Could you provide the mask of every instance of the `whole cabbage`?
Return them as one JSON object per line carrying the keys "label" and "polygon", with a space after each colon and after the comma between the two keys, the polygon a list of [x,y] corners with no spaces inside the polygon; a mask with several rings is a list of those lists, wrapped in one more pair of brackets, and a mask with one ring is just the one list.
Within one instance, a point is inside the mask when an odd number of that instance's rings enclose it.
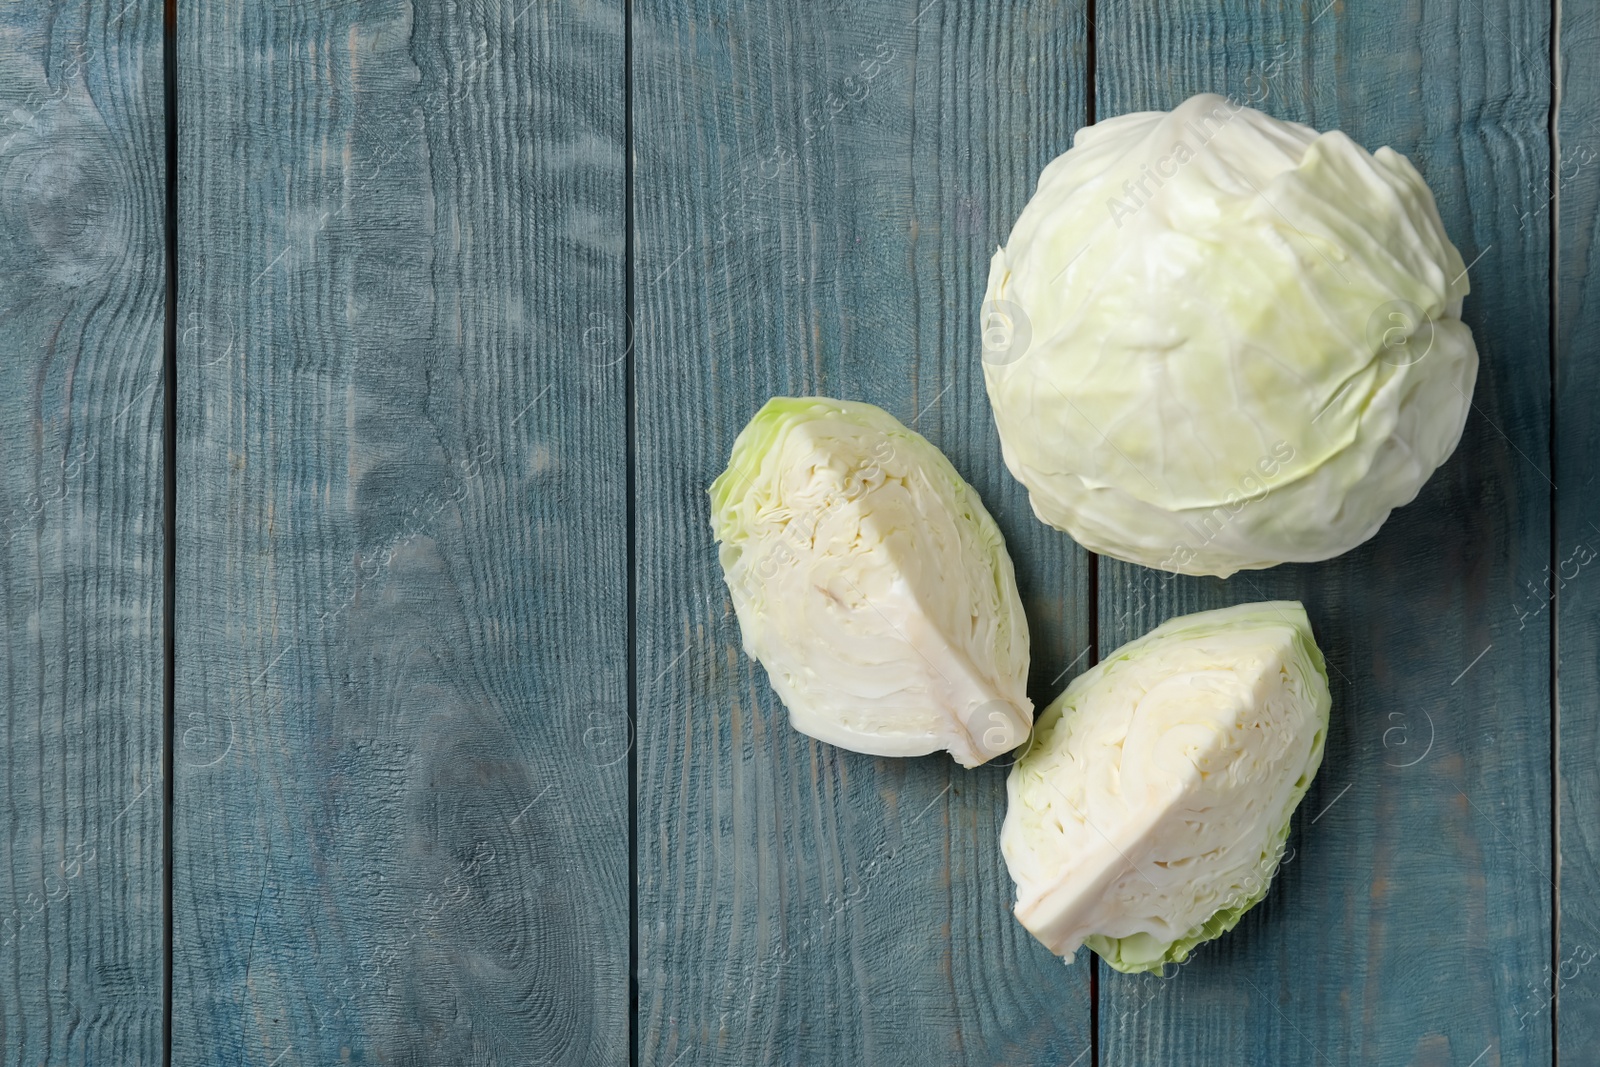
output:
{"label": "whole cabbage", "polygon": [[905,757],[946,749],[964,766],[975,766],[1024,742],[1031,726],[1032,706],[1024,691],[1030,653],[1027,627],[1002,535],[976,494],[935,446],[874,405],[827,398],[779,398],[769,401],[739,434],[727,469],[710,488],[712,526],[747,653],[762,662],[796,729],[826,742],[864,753]]}
{"label": "whole cabbage", "polygon": [[1430,190],[1408,160],[1385,146],[1371,155],[1345,135],[1276,120],[1219,96],[1202,94],[1169,113],[1128,114],[1079,130],[1072,149],[1052,162],[991,268],[983,314],[985,378],[1008,467],[1027,488],[1036,514],[1098,553],[1174,572],[1216,575],[1338,555],[1372,537],[1392,509],[1410,501],[1460,440],[1476,375],[1477,350],[1459,315],[1469,286],[1462,258],[1446,236]]}
{"label": "whole cabbage", "polygon": [[1039,716],[1031,746],[1010,773],[1001,848],[1017,889],[1016,916],[1044,945],[1068,958],[1084,943],[1121,972],[1150,971],[1184,960],[1195,945],[1221,935],[1264,896],[1283,852],[1291,818],[1321,763],[1330,705],[1324,662],[1301,604],[1269,601],[1174,618],[1082,674]]}

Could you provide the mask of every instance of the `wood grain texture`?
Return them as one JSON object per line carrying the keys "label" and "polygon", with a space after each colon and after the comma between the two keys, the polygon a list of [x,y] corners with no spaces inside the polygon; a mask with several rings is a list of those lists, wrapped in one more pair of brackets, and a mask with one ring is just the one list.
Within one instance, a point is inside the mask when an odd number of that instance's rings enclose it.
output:
{"label": "wood grain texture", "polygon": [[1532,204],[1527,225],[1556,232],[1555,481],[1562,487],[1556,498],[1556,536],[1550,568],[1526,583],[1524,614],[1555,614],[1558,657],[1559,942],[1555,956],[1524,1012],[1555,1015],[1559,1062],[1574,1065],[1592,1060],[1600,1043],[1600,760],[1600,551],[1600,424],[1594,416],[1600,401],[1600,202],[1600,27],[1600,6],[1576,2],[1563,7],[1559,40],[1561,84],[1555,179]]}
{"label": "wood grain texture", "polygon": [[1482,356],[1474,407],[1459,449],[1412,504],[1396,512],[1373,540],[1339,559],[1212,580],[1164,579],[1140,568],[1106,562],[1102,568],[1101,635],[1107,651],[1172,615],[1239,602],[1291,596],[1305,602],[1330,665],[1335,707],[1325,763],[1296,820],[1291,855],[1266,901],[1229,935],[1165,980],[1102,972],[1101,1063],[1110,1065],[1219,1064],[1534,1064],[1551,1060],[1550,1013],[1522,1014],[1538,999],[1551,948],[1549,613],[1521,622],[1514,611],[1548,562],[1550,528],[1547,231],[1521,219],[1541,203],[1548,163],[1548,8],[1489,0],[1393,5],[1367,1],[1290,6],[1174,1],[1100,4],[1098,114],[1170,108],[1197,91],[1256,94],[1265,68],[1269,114],[1345,131],[1368,148],[1389,144],[1412,158],[1434,191],[1447,229],[1473,268],[1466,313]]}
{"label": "wood grain texture", "polygon": [[0,615],[5,649],[0,668],[0,1065],[75,1064],[159,1065],[163,1047],[163,471],[165,267],[161,4],[112,2],[9,4],[0,9],[0,466]]}
{"label": "wood grain texture", "polygon": [[1013,892],[997,847],[1004,806],[1004,767],[964,771],[945,757],[878,759],[819,744],[792,729],[760,666],[744,657],[711,539],[705,493],[745,422],[770,395],[830,395],[878,403],[942,447],[995,513],[1015,558],[1033,634],[1033,698],[1045,699],[1088,645],[1086,558],[1067,538],[1038,524],[1002,466],[982,384],[978,315],[989,257],[1025,201],[1043,164],[1063,149],[1084,115],[1084,7],[1044,1],[975,11],[948,0],[776,5],[682,0],[639,0],[634,16],[639,588],[638,910],[641,1065],[1088,1063],[1089,1013],[1086,965],[1065,968],[1010,917]]}
{"label": "wood grain texture", "polygon": [[184,4],[179,25],[181,188],[179,523],[173,1062],[281,1065],[336,1063],[610,1065],[627,1060],[629,939],[624,365],[624,24],[618,3],[239,3]]}

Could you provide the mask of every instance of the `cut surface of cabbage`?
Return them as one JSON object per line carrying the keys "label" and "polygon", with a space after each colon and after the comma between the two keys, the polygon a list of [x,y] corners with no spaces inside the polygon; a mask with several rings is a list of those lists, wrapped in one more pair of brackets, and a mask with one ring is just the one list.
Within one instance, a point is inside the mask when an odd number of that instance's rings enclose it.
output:
{"label": "cut surface of cabbage", "polygon": [[1043,944],[1068,959],[1085,943],[1117,970],[1155,971],[1229,929],[1264,895],[1281,857],[1292,816],[1321,763],[1330,705],[1325,666],[1303,607],[1295,602],[1265,602],[1174,618],[1083,673],[1039,716],[1031,746],[1011,771],[1001,848],[1017,889],[1016,916]]}
{"label": "cut surface of cabbage", "polygon": [[1446,234],[1431,192],[1411,162],[1385,146],[1370,154],[1342,132],[1318,132],[1207,93],[1169,112],[1130,113],[1079,130],[1072,149],[1049,164],[1005,244],[992,258],[983,313],[985,380],[1008,468],[1027,487],[1036,515],[1098,553],[1172,572],[1214,575],[1337,556],[1373,536],[1393,509],[1409,502],[1460,441],[1479,363],[1471,333],[1459,318],[1469,286],[1466,265]]}
{"label": "cut surface of cabbage", "polygon": [[974,491],[935,446],[874,405],[841,400],[779,397],[768,402],[738,436],[727,469],[710,488],[712,525],[746,652],[763,664],[796,729],[828,743],[865,753],[908,757],[946,749],[963,766],[976,766],[1026,741],[1033,709],[1027,697],[1028,633],[1013,570],[999,530]]}

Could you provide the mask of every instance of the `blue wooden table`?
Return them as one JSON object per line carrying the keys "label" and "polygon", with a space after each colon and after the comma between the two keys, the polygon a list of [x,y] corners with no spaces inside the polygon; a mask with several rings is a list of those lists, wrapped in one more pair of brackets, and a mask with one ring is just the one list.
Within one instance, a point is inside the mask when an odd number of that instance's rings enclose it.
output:
{"label": "blue wooden table", "polygon": [[[1451,1065],[1600,1064],[1600,284],[1600,5],[1594,0],[1307,0],[789,0],[362,0],[30,1],[0,4],[0,902],[0,1065],[507,1065]],[[1198,90],[1251,96],[1266,111],[1407,153],[1423,173],[1473,274],[1466,313],[1483,357],[1473,411],[1456,455],[1366,546],[1326,563],[1174,582],[1088,553],[1037,521],[1002,464],[976,358],[986,266],[1049,160],[1095,117],[1174,105]],[[1032,695],[1043,702],[1098,656],[1177,612],[1281,596],[1305,601],[1328,656],[1335,703],[1325,765],[1295,821],[1289,858],[1263,906],[1166,980],[1060,963],[1016,924],[998,844],[1005,770],[843,753],[797,734],[740,644],[711,543],[704,491],[745,420],[769,395],[809,392],[875,401],[930,437],[982,493],[1011,544],[1034,636]]]}

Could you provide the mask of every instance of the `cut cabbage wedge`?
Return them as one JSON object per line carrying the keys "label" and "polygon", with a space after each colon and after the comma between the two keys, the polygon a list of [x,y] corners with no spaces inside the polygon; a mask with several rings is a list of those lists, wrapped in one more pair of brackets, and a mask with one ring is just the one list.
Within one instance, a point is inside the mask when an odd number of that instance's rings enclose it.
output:
{"label": "cut cabbage wedge", "polygon": [[796,729],[830,744],[875,755],[912,756],[946,749],[963,766],[979,765],[1027,740],[1033,707],[1025,697],[1029,635],[1002,536],[975,492],[932,444],[874,405],[828,398],[777,398],[769,401],[738,436],[727,470],[710,486],[712,524],[746,652],[763,664]]}
{"label": "cut cabbage wedge", "polygon": [[1001,848],[1018,890],[1016,916],[1043,944],[1068,959],[1085,943],[1118,971],[1146,971],[1184,960],[1195,946],[1230,929],[1264,894],[1280,860],[1292,816],[1321,762],[1330,706],[1324,663],[1302,606],[1294,601],[1244,605],[1172,619],[1082,674],[1040,715],[1032,744],[1010,774]]}

